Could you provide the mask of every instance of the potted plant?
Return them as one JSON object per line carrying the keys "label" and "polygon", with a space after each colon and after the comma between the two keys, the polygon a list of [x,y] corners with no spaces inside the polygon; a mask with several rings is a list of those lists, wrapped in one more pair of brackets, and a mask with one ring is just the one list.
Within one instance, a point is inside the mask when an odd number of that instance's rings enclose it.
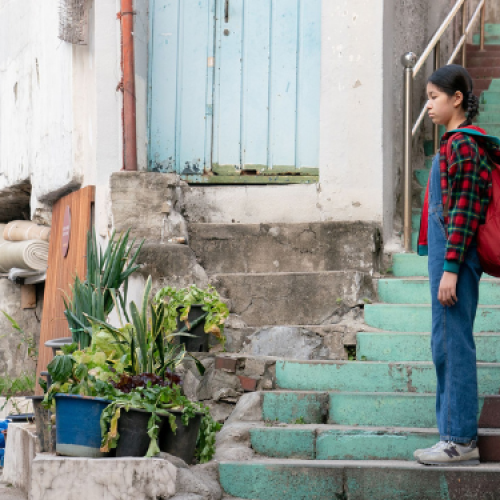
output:
{"label": "potted plant", "polygon": [[121,305],[127,304],[128,278],[140,267],[135,263],[144,242],[144,239],[132,255],[136,240],[129,244],[129,236],[130,230],[116,239],[114,231],[104,254],[97,244],[95,229],[88,233],[87,242],[87,267],[86,278],[83,282],[76,276],[71,292],[71,298],[68,294],[63,298],[65,306],[65,313],[72,336],[72,340],[82,349],[87,347],[91,344],[92,326],[88,316],[105,321],[116,304],[117,299]]}
{"label": "potted plant", "polygon": [[155,302],[166,302],[165,320],[165,331],[170,332],[178,332],[182,334],[181,339],[188,352],[208,352],[209,334],[213,334],[220,342],[223,348],[226,340],[224,334],[224,324],[229,314],[228,306],[221,300],[215,288],[209,285],[205,290],[193,285],[186,288],[177,289],[170,287],[165,287],[158,291],[155,297]]}
{"label": "potted plant", "polygon": [[[180,377],[175,375],[175,369],[187,354],[183,345],[175,345],[172,341],[177,334],[165,332],[165,302],[149,303],[152,284],[150,277],[146,285],[140,310],[133,301],[127,309],[120,304],[117,309],[121,327],[114,327],[102,320],[88,316],[92,329],[91,346],[78,351],[76,344],[65,346],[63,354],[57,355],[48,367],[54,382],[47,394],[44,405],[53,407],[55,401],[58,436],[57,441],[57,452],[68,454],[80,453],[83,446],[95,456],[110,453],[115,447],[117,456],[155,456],[159,451],[160,431],[167,425],[171,431],[177,432],[177,418],[179,414],[183,424],[181,433],[193,423],[195,438],[191,438],[198,448],[197,455],[201,461],[208,461],[214,452],[215,432],[221,427],[211,419],[209,411],[200,404],[189,401],[182,393]],[[68,403],[73,405],[81,403],[80,413],[88,422],[92,421],[92,429],[64,431],[65,425],[61,419],[72,419],[60,406]],[[97,423],[99,419],[102,441],[99,454],[96,449]],[[93,411],[88,406],[91,400],[101,405]],[[76,443],[67,443],[70,435],[81,440]],[[200,371],[204,371],[203,365],[193,357]],[[112,290],[112,299],[117,302],[116,295]],[[81,443],[84,436],[88,441]]]}

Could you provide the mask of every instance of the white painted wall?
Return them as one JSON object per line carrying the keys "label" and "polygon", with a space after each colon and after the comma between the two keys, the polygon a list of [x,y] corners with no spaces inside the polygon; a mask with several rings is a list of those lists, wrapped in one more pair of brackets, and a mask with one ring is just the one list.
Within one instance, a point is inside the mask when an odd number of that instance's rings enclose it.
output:
{"label": "white painted wall", "polygon": [[384,118],[383,84],[384,64],[383,42],[384,12],[379,3],[368,0],[344,0],[335,2],[323,0],[322,40],[320,167],[320,183],[315,185],[277,186],[244,186],[192,187],[186,198],[187,215],[192,220],[204,220],[208,222],[236,222],[245,223],[268,222],[295,222],[337,220],[360,220],[382,222],[384,213],[383,196],[384,163],[383,144]]}
{"label": "white painted wall", "polygon": [[89,43],[85,46],[74,46],[58,39],[59,0],[0,0],[0,190],[27,180],[32,180],[32,213],[40,206],[53,201],[70,191],[92,184],[97,186],[96,221],[100,232],[104,237],[110,225],[107,194],[110,174],[122,168],[122,92],[117,88],[121,78],[120,21],[116,18],[120,8],[120,0],[91,0],[89,16]]}

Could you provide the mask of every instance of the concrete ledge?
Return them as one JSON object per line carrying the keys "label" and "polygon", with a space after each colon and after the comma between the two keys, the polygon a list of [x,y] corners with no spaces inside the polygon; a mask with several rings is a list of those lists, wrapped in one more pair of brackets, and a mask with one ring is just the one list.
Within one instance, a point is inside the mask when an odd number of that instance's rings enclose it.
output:
{"label": "concrete ledge", "polygon": [[226,493],[247,499],[277,500],[276,492],[280,492],[278,497],[290,500],[308,499],[347,498],[351,500],[429,500],[452,500],[497,499],[500,488],[500,464],[483,464],[474,467],[456,466],[452,468],[440,467],[425,467],[414,462],[394,461],[323,461],[265,459],[248,462],[221,462],[219,467],[222,486]]}
{"label": "concrete ledge", "polygon": [[91,499],[108,500],[149,500],[153,498],[169,498],[176,493],[176,480],[177,470],[175,466],[167,460],[138,458],[102,459],[92,459],[61,457],[41,454],[37,456],[33,462],[32,481],[30,496],[30,500],[58,500],[70,498],[74,500],[87,500]]}
{"label": "concrete ledge", "polygon": [[6,397],[0,397],[0,408],[4,408],[0,410],[0,420],[5,420],[9,414],[18,413],[18,409],[22,413],[33,413],[33,408],[32,401],[27,399],[24,397],[18,397],[10,398],[6,404]]}
{"label": "concrete ledge", "polygon": [[10,483],[24,492],[27,493],[30,487],[32,474],[32,463],[35,457],[37,451],[38,441],[35,431],[35,426],[32,424],[9,424],[5,453],[5,461],[3,475],[3,481]]}

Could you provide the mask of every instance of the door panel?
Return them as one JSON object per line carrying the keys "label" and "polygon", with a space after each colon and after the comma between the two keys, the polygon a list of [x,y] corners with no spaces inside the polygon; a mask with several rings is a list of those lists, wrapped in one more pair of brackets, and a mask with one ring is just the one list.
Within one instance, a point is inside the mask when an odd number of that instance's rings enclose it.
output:
{"label": "door panel", "polygon": [[[247,174],[317,174],[319,151],[319,117],[321,38],[321,0],[151,0],[149,136],[150,140],[150,170],[177,172],[192,182],[230,182],[229,176],[239,176],[245,169]],[[282,178],[274,182],[289,182]],[[210,169],[215,175],[207,174]]]}
{"label": "door panel", "polygon": [[213,76],[214,0],[153,0],[151,12],[150,71],[150,170],[186,174],[203,174],[205,164],[210,164],[211,134],[211,112]]}
{"label": "door panel", "polygon": [[225,19],[226,0],[219,0],[216,27],[217,36],[216,57],[213,166],[216,173],[237,175],[243,170],[293,172],[302,167],[317,168],[319,152],[319,117],[321,25],[321,0],[229,0],[229,17]]}

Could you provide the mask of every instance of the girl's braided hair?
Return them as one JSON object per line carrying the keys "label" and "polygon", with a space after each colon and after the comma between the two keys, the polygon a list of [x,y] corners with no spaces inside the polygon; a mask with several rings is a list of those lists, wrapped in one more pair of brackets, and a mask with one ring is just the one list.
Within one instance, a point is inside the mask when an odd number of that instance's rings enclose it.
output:
{"label": "girl's braided hair", "polygon": [[463,66],[452,64],[443,67],[437,70],[429,77],[428,82],[435,85],[449,96],[454,96],[457,91],[461,92],[463,95],[462,107],[467,112],[467,120],[460,126],[470,125],[475,117],[479,115],[479,98],[472,93],[473,89],[473,82],[471,76]]}

